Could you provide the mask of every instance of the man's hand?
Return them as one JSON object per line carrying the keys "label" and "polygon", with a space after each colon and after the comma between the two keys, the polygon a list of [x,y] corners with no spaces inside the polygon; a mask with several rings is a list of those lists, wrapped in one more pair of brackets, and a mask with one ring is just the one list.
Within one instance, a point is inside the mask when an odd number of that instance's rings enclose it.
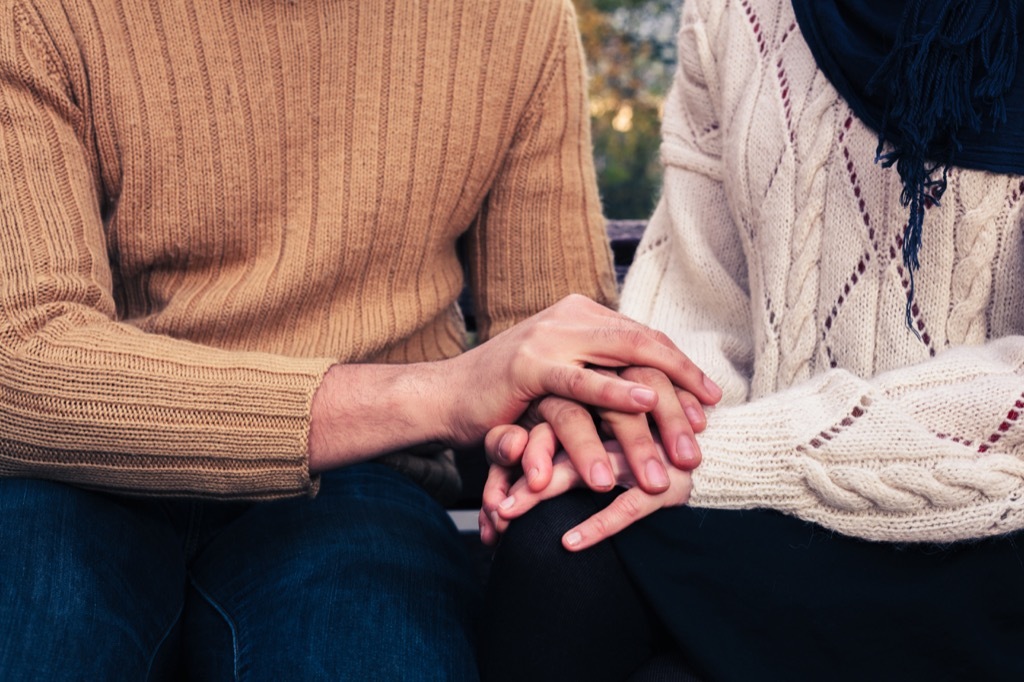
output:
{"label": "man's hand", "polygon": [[661,371],[670,384],[692,394],[700,403],[713,404],[722,393],[663,333],[653,330],[584,297],[573,295],[462,355],[447,361],[450,380],[446,394],[455,401],[449,410],[449,441],[461,444],[477,442],[494,426],[515,423],[535,399],[550,395],[618,413],[642,414],[654,409],[660,399],[657,389],[601,369],[637,366]]}
{"label": "man's hand", "polygon": [[[562,539],[563,546],[570,551],[580,551],[610,537],[662,507],[683,505],[688,501],[692,486],[690,473],[671,466],[666,467],[670,481],[669,487],[658,493],[649,493],[638,487],[621,446],[613,440],[604,444],[618,485],[627,488],[604,509],[565,533]],[[555,497],[573,488],[586,485],[583,479],[564,451],[555,456],[551,482],[540,491],[532,490],[524,477],[510,486],[508,496],[493,508],[481,510],[481,538],[487,544],[493,544],[497,539],[499,527],[529,511],[541,501]],[[492,464],[488,484],[492,483],[492,477],[507,477],[508,469]],[[668,463],[667,453],[659,445],[658,449],[664,464]]]}

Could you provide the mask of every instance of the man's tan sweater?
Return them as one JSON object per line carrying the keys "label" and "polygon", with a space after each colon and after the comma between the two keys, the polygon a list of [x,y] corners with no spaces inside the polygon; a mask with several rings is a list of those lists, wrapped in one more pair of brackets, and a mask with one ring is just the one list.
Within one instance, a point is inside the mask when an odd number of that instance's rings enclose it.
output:
{"label": "man's tan sweater", "polygon": [[464,348],[464,327],[455,302],[464,282],[455,242],[465,233],[482,339],[576,291],[610,303],[614,284],[592,167],[581,52],[569,0],[285,0],[255,3],[238,0],[0,0],[0,474],[41,477],[142,494],[266,498],[313,491],[306,457],[310,402],[325,370],[335,362],[405,362],[450,358]]}

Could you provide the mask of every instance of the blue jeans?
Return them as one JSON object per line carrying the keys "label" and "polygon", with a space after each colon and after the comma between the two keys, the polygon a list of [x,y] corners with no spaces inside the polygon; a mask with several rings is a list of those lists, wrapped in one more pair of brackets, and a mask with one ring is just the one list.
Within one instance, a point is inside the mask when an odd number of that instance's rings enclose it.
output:
{"label": "blue jeans", "polygon": [[0,479],[0,668],[4,680],[134,680],[167,679],[224,680],[476,680],[474,631],[481,589],[465,546],[442,508],[417,485],[381,464],[360,464],[324,475],[319,496],[264,503],[169,501],[113,496],[41,480]]}

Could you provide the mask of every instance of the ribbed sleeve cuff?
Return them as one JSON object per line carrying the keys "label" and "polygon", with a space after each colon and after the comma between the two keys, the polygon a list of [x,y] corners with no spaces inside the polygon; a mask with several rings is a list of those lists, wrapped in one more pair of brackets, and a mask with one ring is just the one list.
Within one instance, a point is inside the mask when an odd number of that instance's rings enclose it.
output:
{"label": "ribbed sleeve cuff", "polygon": [[[114,376],[107,369],[63,366],[51,361],[39,364],[38,376],[4,387],[6,408],[0,418],[0,475],[38,476],[96,488],[156,496],[266,499],[316,493],[318,482],[308,471],[308,442],[311,400],[333,360],[292,358],[254,353],[234,354],[194,346],[195,357],[182,358],[181,362],[136,355],[116,359],[123,369]],[[42,432],[37,427],[42,418],[51,426]],[[117,353],[107,351],[105,358],[113,362]],[[22,365],[21,370],[30,375],[32,367]]]}

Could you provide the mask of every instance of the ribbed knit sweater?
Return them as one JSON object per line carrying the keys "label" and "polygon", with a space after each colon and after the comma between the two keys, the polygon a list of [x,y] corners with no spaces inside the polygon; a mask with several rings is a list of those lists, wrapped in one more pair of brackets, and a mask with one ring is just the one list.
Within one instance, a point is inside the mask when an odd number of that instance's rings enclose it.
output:
{"label": "ribbed knit sweater", "polygon": [[1024,263],[1024,180],[980,171],[953,170],[943,201],[927,210],[913,316],[917,337],[905,323],[908,282],[899,251],[908,210],[900,205],[901,182],[895,171],[874,163],[877,134],[860,122],[818,69],[796,25],[789,0],[686,0],[680,38],[680,67],[668,102],[663,127],[664,195],[639,248],[623,293],[622,311],[667,333],[725,389],[722,405],[710,411],[707,429],[699,437],[704,459],[693,475],[692,505],[722,508],[773,508],[854,536],[886,541],[950,541],[1004,533],[1024,527]]}
{"label": "ribbed knit sweater", "polygon": [[464,349],[464,326],[456,302],[464,281],[455,243],[464,233],[483,340],[574,291],[611,303],[616,294],[592,166],[582,57],[571,4],[560,0],[313,0],[252,3],[233,0],[0,0],[0,475],[35,476],[142,494],[261,499],[312,492],[307,443],[311,399],[329,365],[340,362],[405,362],[449,358]]}

